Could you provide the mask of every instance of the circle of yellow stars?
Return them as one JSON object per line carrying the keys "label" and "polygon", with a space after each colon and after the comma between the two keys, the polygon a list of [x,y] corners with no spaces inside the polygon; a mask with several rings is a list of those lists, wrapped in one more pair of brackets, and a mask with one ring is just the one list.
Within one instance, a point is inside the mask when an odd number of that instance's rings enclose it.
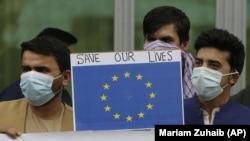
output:
{"label": "circle of yellow stars", "polygon": [[[116,121],[117,120],[121,119],[121,114],[119,112],[115,112],[113,115],[113,117]],[[141,119],[145,117],[145,112],[141,111],[137,113],[137,118]],[[134,117],[131,115],[128,115],[124,116],[127,122],[132,122]],[[101,101],[104,102],[108,100],[108,96],[106,94],[102,94],[100,97]],[[154,105],[151,103],[147,103],[145,107],[146,107],[146,110],[153,110]],[[108,105],[104,106],[104,111],[106,112],[110,112],[112,111],[112,107],[111,107],[107,104]],[[139,81],[143,80],[143,75],[141,74],[137,74],[136,76],[136,80]],[[116,75],[113,75],[111,78],[113,82],[117,82],[119,79],[120,78]],[[152,93],[149,93],[149,97],[150,99],[154,99],[156,98],[156,94],[154,92],[150,92]],[[152,84],[153,85],[150,81],[148,81],[145,83],[145,87],[148,88],[152,88]],[[110,88],[110,84],[106,83],[103,85],[103,89],[105,90],[109,90]],[[131,76],[131,74],[127,71],[123,74],[124,78],[130,78]]]}

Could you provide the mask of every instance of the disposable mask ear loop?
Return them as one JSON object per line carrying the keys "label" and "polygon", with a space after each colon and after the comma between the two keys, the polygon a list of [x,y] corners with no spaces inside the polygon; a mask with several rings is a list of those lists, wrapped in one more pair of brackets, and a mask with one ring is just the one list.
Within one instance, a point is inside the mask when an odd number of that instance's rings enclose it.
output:
{"label": "disposable mask ear loop", "polygon": [[222,89],[226,88],[229,84],[227,83],[226,85],[222,87]]}
{"label": "disposable mask ear loop", "polygon": [[229,74],[223,74],[222,76],[232,75],[233,74],[237,74],[239,72],[235,71],[237,72],[227,73]]}
{"label": "disposable mask ear loop", "polygon": [[[222,76],[226,76],[234,74],[237,74],[239,72],[237,71],[235,72],[234,72],[222,75]],[[226,85],[222,87],[223,89],[227,87],[229,84],[228,82]],[[231,77],[230,77],[229,80],[233,78]]]}
{"label": "disposable mask ear loop", "polygon": [[[54,82],[54,81],[64,75],[63,74],[62,72],[61,74],[60,74],[57,76],[53,78],[53,81],[52,86]],[[58,91],[58,90],[57,89],[57,91]]]}
{"label": "disposable mask ear loop", "polygon": [[54,80],[55,80],[61,77],[61,75],[62,77],[64,73],[59,74],[56,78],[55,76]]}
{"label": "disposable mask ear loop", "polygon": [[[52,93],[56,94],[55,95],[59,93],[61,90],[62,92],[63,87],[60,87],[59,89]],[[54,78],[53,83],[54,81],[55,80],[63,76],[64,73],[61,73],[61,74]],[[53,90],[52,89],[52,91],[53,91]]]}
{"label": "disposable mask ear loop", "polygon": [[63,88],[61,86],[56,92],[52,92],[56,95],[57,94],[61,91],[62,91]]}

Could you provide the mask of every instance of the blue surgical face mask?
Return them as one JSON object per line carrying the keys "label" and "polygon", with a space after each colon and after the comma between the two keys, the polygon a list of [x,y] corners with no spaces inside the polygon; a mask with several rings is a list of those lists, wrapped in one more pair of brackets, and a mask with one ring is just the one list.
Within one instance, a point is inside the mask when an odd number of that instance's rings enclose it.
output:
{"label": "blue surgical face mask", "polygon": [[221,85],[220,85],[222,77],[225,76],[237,73],[239,72],[230,73],[226,74],[221,74],[223,73],[204,67],[196,67],[198,68],[194,68],[193,71],[191,78],[192,83],[196,92],[196,94],[206,101],[212,100],[213,99],[220,95],[223,91],[224,88],[228,86],[228,84],[224,85],[226,86],[221,87]]}
{"label": "blue surgical face mask", "polygon": [[[63,75],[60,75],[55,78],[53,76],[37,72],[38,71],[28,71],[30,72],[23,73],[21,76],[21,80],[20,85],[22,92],[27,100],[29,101],[29,103],[35,106],[40,106],[46,103],[52,99],[55,95],[57,92],[55,94],[52,90],[52,88],[53,80],[58,78],[62,76]],[[60,88],[59,90],[61,90]]]}

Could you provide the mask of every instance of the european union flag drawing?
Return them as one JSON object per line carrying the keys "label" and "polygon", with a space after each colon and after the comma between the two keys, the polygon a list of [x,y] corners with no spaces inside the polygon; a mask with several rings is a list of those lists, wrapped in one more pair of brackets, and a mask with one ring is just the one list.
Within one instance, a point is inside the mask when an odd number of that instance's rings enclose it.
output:
{"label": "european union flag drawing", "polygon": [[75,128],[76,131],[89,130],[111,130],[130,129],[153,128],[155,124],[183,124],[181,77],[180,62],[165,62],[161,63],[146,63],[126,64],[102,65],[80,66],[72,67],[73,75],[74,110]]}

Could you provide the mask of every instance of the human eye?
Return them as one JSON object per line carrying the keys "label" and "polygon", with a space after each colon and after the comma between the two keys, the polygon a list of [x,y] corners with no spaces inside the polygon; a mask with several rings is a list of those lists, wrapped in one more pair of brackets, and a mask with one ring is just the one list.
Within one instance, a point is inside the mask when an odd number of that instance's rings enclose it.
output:
{"label": "human eye", "polygon": [[50,70],[45,67],[37,67],[36,66],[35,71],[42,73],[48,73],[49,71]]}
{"label": "human eye", "polygon": [[198,67],[202,66],[202,61],[198,59],[196,59],[194,65],[196,67]]}
{"label": "human eye", "polygon": [[220,69],[222,65],[221,64],[219,61],[215,60],[211,60],[208,62],[209,68],[216,70]]}
{"label": "human eye", "polygon": [[210,68],[211,68],[215,70],[219,69],[220,65],[219,65],[216,63],[212,63],[210,64]]}
{"label": "human eye", "polygon": [[170,37],[163,37],[159,39],[164,42],[169,43],[173,42],[173,39]]}
{"label": "human eye", "polygon": [[22,73],[24,73],[32,70],[31,69],[31,68],[26,66],[22,66],[21,69]]}

